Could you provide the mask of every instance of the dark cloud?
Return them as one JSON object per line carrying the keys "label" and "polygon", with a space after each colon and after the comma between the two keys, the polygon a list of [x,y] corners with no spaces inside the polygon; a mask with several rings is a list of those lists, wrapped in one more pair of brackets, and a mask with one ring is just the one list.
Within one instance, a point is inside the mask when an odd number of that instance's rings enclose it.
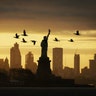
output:
{"label": "dark cloud", "polygon": [[47,21],[49,20],[53,22],[55,21],[64,23],[63,22],[67,23],[66,22],[71,26],[73,24],[78,23],[83,24],[82,26],[84,26],[85,23],[86,27],[87,25],[89,29],[94,29],[96,28],[95,24],[96,26],[95,20],[96,22],[96,9],[95,11],[96,7],[95,3],[96,1],[94,0],[82,0],[84,1],[78,0],[2,0],[4,1],[0,1],[0,19],[30,19],[41,20],[41,21],[45,20]]}

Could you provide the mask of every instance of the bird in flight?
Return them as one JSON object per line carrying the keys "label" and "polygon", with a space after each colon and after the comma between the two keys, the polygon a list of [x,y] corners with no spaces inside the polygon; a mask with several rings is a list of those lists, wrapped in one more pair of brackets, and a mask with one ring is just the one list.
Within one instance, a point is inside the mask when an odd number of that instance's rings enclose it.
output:
{"label": "bird in flight", "polygon": [[69,42],[74,42],[74,40],[72,39],[70,39]]}
{"label": "bird in flight", "polygon": [[55,37],[54,41],[59,42],[57,41],[61,41],[59,40]]}
{"label": "bird in flight", "polygon": [[77,29],[76,33],[73,34],[77,35],[80,35],[79,31]]}
{"label": "bird in flight", "polygon": [[27,41],[23,38],[22,37],[22,42],[25,43],[27,43]]}
{"label": "bird in flight", "polygon": [[19,37],[20,36],[16,33],[14,38],[17,38],[18,40]]}
{"label": "bird in flight", "polygon": [[27,35],[25,30],[23,30],[23,34],[21,35],[25,36],[29,36]]}
{"label": "bird in flight", "polygon": [[37,41],[33,40],[31,40],[33,43],[35,45]]}

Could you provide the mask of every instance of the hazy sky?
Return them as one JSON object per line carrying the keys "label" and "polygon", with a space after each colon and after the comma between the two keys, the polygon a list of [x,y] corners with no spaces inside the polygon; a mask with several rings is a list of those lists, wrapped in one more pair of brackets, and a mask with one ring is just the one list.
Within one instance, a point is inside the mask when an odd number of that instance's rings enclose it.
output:
{"label": "hazy sky", "polygon": [[1,0],[0,3],[0,30],[4,32],[5,31],[20,31],[25,28],[25,29],[29,30],[40,31],[40,33],[43,29],[44,31],[50,28],[54,31],[71,30],[78,30],[76,29],[83,30],[96,30],[96,0],[60,0]]}
{"label": "hazy sky", "polygon": [[[1,57],[4,55],[5,58],[6,54],[9,56],[10,55],[9,53],[10,49],[13,45],[16,42],[20,44],[20,49],[21,47],[25,48],[21,50],[24,56],[25,56],[25,50],[26,50],[29,51],[34,49],[34,52],[33,52],[35,55],[35,50],[39,55],[37,53],[36,56],[36,61],[40,55],[40,42],[41,42],[43,36],[48,34],[47,33],[49,28],[52,30],[51,33],[49,40],[49,48],[51,48],[49,51],[52,56],[52,48],[55,47],[61,47],[65,48],[64,50],[64,54],[68,52],[71,53],[77,53],[81,50],[85,55],[83,59],[80,59],[85,62],[81,63],[85,66],[84,64],[87,64],[90,56],[86,57],[86,52],[91,53],[92,57],[96,51],[96,26],[96,0],[1,0],[0,3],[0,47]],[[33,33],[28,36],[28,37],[24,38],[28,41],[28,43],[24,45],[21,41],[22,40],[22,36],[19,37],[21,38],[17,40],[14,38],[14,34],[13,32],[20,34],[22,33],[24,28],[28,33]],[[31,42],[30,43],[31,38],[37,40],[37,45],[35,46],[33,46]],[[74,35],[73,32],[77,31],[75,30],[80,30],[80,34],[81,34],[79,37]],[[53,41],[53,40],[55,37],[59,38],[61,41],[58,43]],[[73,43],[71,43],[67,41],[71,38],[72,38],[76,41]],[[42,33],[44,33],[44,35],[40,34],[36,34],[37,32]],[[87,58],[87,63],[86,63],[85,58]],[[26,46],[27,47],[30,48],[27,50]],[[69,61],[69,57],[68,56],[68,61]],[[3,32],[7,32],[6,34]],[[59,34],[59,35],[57,34],[58,32]],[[70,51],[68,49],[69,47]],[[37,48],[38,50],[38,51],[36,50]],[[87,50],[87,51],[84,50],[88,49]],[[71,57],[72,59],[74,58],[72,57]],[[65,64],[69,64],[69,62],[68,63]]]}

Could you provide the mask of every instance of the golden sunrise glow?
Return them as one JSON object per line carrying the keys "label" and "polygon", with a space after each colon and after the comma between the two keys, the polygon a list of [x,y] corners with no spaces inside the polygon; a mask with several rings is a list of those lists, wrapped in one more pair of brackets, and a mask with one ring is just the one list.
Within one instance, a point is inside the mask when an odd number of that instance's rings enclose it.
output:
{"label": "golden sunrise glow", "polygon": [[[52,61],[52,48],[56,47],[60,47],[63,48],[63,54],[64,54],[63,58],[63,62],[64,66],[68,66],[73,67],[74,62],[73,61],[75,52],[76,53],[80,53],[81,63],[81,67],[90,66],[88,65],[89,63],[89,59],[92,59],[94,54],[96,53],[96,42],[95,37],[90,36],[86,36],[86,32],[85,34],[83,31],[81,36],[76,36],[72,33],[70,32],[69,31],[67,35],[67,33],[62,31],[62,35],[58,34],[58,31],[57,34],[55,34],[51,32],[51,35],[49,37],[48,44],[49,42],[48,55],[50,57],[51,61]],[[7,56],[9,59],[10,57],[10,48],[13,47],[15,42],[17,42],[19,44],[20,52],[21,50],[22,60],[22,64],[24,68],[25,64],[24,66],[25,62],[25,56],[30,50],[34,55],[34,59],[37,64],[38,57],[39,59],[41,52],[41,50],[40,43],[43,38],[47,33],[47,32],[40,34],[34,34],[37,32],[32,32],[32,33],[31,35],[31,31],[26,33],[28,33],[28,36],[24,37],[27,42],[28,43],[23,43],[21,42],[23,37],[24,36],[20,36],[20,38],[18,39],[14,38],[15,34],[15,32],[13,33],[9,32],[5,33],[0,33],[0,58],[5,58]],[[32,40],[36,40],[37,42],[35,46],[33,44],[31,41]],[[56,37],[61,41],[59,42],[55,42],[54,39]],[[73,38],[75,42],[69,42],[68,40],[70,39]],[[23,34],[21,33],[23,32],[18,32],[19,35]],[[51,69],[52,67],[52,62],[51,63]],[[93,32],[94,34],[94,31]],[[73,62],[70,62],[71,61]]]}

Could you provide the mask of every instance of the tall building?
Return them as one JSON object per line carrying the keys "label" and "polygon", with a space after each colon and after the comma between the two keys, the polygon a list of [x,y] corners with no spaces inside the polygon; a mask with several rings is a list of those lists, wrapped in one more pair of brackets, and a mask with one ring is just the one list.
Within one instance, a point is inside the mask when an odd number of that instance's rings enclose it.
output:
{"label": "tall building", "polygon": [[96,69],[96,60],[89,60],[90,64],[89,62],[89,66],[90,70],[95,71]]}
{"label": "tall building", "polygon": [[93,75],[94,76],[95,75],[96,77],[96,54],[94,54],[94,59],[93,60],[89,60],[89,66],[91,77]]}
{"label": "tall building", "polygon": [[10,51],[10,68],[22,68],[21,63],[21,54],[19,48],[19,44],[15,43],[14,45],[15,46],[11,48]]}
{"label": "tall building", "polygon": [[80,55],[79,54],[75,54],[74,57],[74,73],[75,77],[79,76],[80,72]]}
{"label": "tall building", "polygon": [[7,57],[4,61],[4,59],[0,59],[0,69],[4,70],[9,71],[9,63]]}
{"label": "tall building", "polygon": [[3,69],[4,68],[3,64],[4,66],[4,60],[2,59],[0,59],[0,69]]}
{"label": "tall building", "polygon": [[34,57],[32,53],[30,51],[25,57],[25,68],[30,70],[34,73],[36,73],[37,67],[37,65],[34,61]]}
{"label": "tall building", "polygon": [[7,57],[6,56],[4,63],[4,69],[7,71],[9,71],[9,61]]}
{"label": "tall building", "polygon": [[53,74],[55,74],[57,76],[61,76],[63,71],[63,48],[53,48]]}
{"label": "tall building", "polygon": [[96,60],[96,54],[94,54],[94,60]]}

